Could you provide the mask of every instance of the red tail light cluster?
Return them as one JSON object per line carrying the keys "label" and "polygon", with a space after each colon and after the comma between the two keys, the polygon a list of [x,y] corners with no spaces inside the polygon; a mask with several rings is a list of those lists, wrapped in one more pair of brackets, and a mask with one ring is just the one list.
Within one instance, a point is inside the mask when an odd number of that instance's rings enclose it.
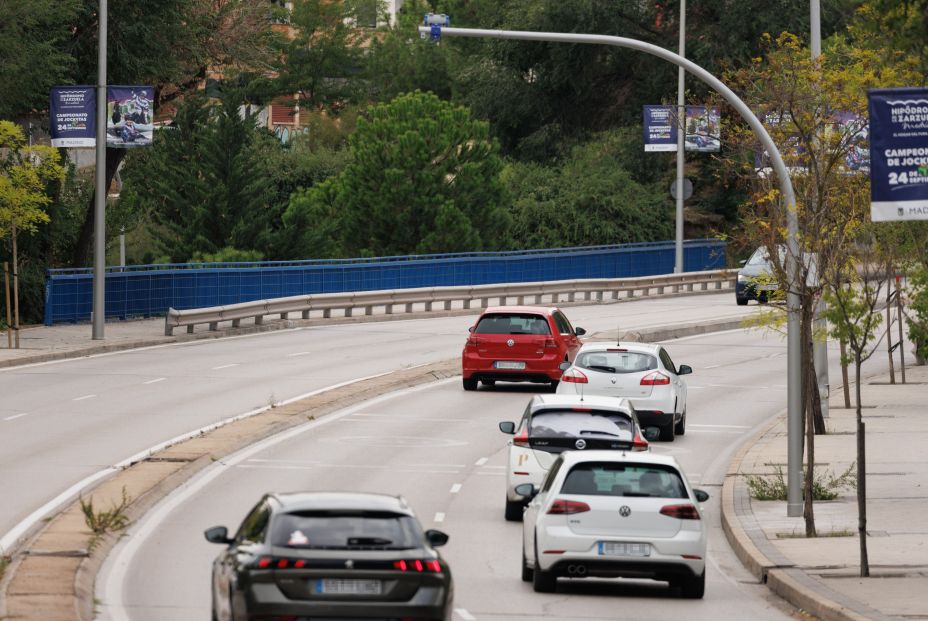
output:
{"label": "red tail light cluster", "polygon": [[557,348],[558,346],[557,342],[553,339],[549,338],[546,338],[544,343],[544,347],[547,348]]}
{"label": "red tail light cluster", "polygon": [[526,426],[525,428],[513,438],[513,445],[528,448],[529,444],[528,431]]}
{"label": "red tail light cluster", "polygon": [[576,501],[560,499],[556,499],[548,511],[547,514],[563,514],[568,515],[586,512],[590,511],[590,507],[587,503]]}
{"label": "red tail light cluster", "polygon": [[658,371],[655,371],[643,377],[640,381],[640,385],[645,386],[666,385],[670,385],[670,378]]}
{"label": "red tail light cluster", "polygon": [[649,442],[645,439],[641,437],[636,429],[635,433],[632,446],[632,451],[637,452],[648,451],[650,447],[649,446]]}
{"label": "red tail light cluster", "polygon": [[442,568],[439,560],[424,560],[414,559],[412,560],[399,560],[394,562],[393,567],[398,570],[405,572],[418,572],[441,573]]}
{"label": "red tail light cluster", "polygon": [[584,384],[588,383],[588,379],[586,375],[580,371],[574,368],[572,368],[562,374],[561,381],[568,383]]}
{"label": "red tail light cluster", "polygon": [[465,348],[476,348],[479,344],[479,339],[475,336],[469,336],[465,343]]}
{"label": "red tail light cluster", "polygon": [[691,504],[680,504],[678,505],[669,505],[665,506],[660,510],[660,514],[679,519],[701,520],[700,515],[696,507]]}

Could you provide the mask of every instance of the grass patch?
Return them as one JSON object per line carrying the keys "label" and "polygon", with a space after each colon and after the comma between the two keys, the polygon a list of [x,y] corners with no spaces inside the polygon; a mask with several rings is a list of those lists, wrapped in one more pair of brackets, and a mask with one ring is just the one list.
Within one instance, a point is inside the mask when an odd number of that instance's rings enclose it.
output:
{"label": "grass patch", "polygon": [[[841,529],[841,530],[822,532],[817,532],[816,538],[822,538],[853,537],[857,535],[857,532],[847,529]],[[783,533],[776,533],[777,538],[784,539],[801,539],[808,538],[804,532],[794,531],[793,532]]]}
{"label": "grass patch", "polygon": [[121,500],[118,504],[114,503],[110,509],[98,510],[94,507],[92,497],[85,501],[81,496],[80,505],[87,526],[93,534],[90,546],[92,549],[99,540],[108,533],[123,530],[129,525],[129,519],[126,514],[126,510],[131,501],[124,486],[122,490]]}
{"label": "grass patch", "polygon": [[11,557],[4,555],[0,555],[0,580],[2,580],[4,576],[6,569],[8,568],[12,561]]}
{"label": "grass patch", "polygon": [[[856,489],[856,462],[850,465],[845,471],[837,474],[830,470],[815,470],[813,476],[813,501],[835,500],[843,489]],[[774,475],[746,475],[745,480],[752,498],[758,500],[787,500],[788,488],[782,465],[776,465]],[[803,468],[803,482],[806,475],[806,468]]]}

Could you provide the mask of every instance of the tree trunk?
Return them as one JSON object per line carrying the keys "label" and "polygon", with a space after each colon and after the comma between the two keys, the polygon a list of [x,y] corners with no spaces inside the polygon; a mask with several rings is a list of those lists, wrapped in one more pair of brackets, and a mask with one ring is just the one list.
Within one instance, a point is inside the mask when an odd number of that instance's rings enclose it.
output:
{"label": "tree trunk", "polygon": [[814,476],[814,464],[815,409],[817,406],[821,418],[821,413],[816,371],[813,361],[813,345],[812,330],[814,317],[810,310],[815,305],[807,304],[802,307],[800,328],[801,338],[802,382],[801,387],[803,419],[802,423],[805,437],[805,465],[803,485],[803,498],[804,502],[803,513],[805,525],[805,532],[807,537],[816,537],[816,532],[814,517],[814,501],[812,492]]}
{"label": "tree trunk", "polygon": [[846,409],[850,409],[851,405],[848,369],[848,366],[845,360],[846,352],[846,342],[842,337],[840,341],[841,367],[842,373],[843,391],[845,407]]}
{"label": "tree trunk", "polygon": [[860,577],[866,577],[870,576],[867,547],[866,518],[866,468],[865,445],[865,425],[862,418],[860,378],[862,362],[859,353],[855,355],[856,396],[857,430],[857,491],[858,513],[858,530],[860,550]]}
{"label": "tree trunk", "polygon": [[15,348],[20,349],[19,300],[18,289],[19,285],[18,274],[17,227],[15,217],[11,221],[12,247],[12,270],[13,292],[13,323],[12,328],[14,335]]}
{"label": "tree trunk", "polygon": [[[90,265],[92,261],[92,246],[94,230],[95,200],[95,191],[90,194],[88,205],[78,239],[73,250],[71,267],[85,267]],[[126,153],[126,149],[114,148],[107,148],[106,153],[105,188],[109,188],[117,170]]]}
{"label": "tree trunk", "polygon": [[893,345],[891,335],[892,318],[891,314],[892,306],[892,279],[891,275],[893,266],[889,265],[887,268],[886,328],[887,332],[887,338],[886,338],[889,369],[890,384],[895,384],[895,375],[893,353]]}

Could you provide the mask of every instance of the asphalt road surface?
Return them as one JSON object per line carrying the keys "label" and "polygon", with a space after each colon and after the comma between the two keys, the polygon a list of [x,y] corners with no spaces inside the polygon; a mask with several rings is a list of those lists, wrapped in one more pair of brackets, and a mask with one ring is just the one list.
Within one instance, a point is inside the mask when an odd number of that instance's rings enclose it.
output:
{"label": "asphalt road surface", "polygon": [[[684,467],[691,481],[712,496],[705,505],[710,528],[706,598],[699,601],[680,599],[660,583],[644,581],[561,580],[557,594],[538,594],[520,580],[521,524],[504,522],[503,510],[507,437],[497,431],[498,420],[517,420],[535,387],[504,384],[464,393],[457,378],[391,394],[326,417],[216,463],[166,499],[136,525],[109,558],[97,584],[100,618],[116,621],[174,621],[209,618],[211,561],[221,550],[203,539],[203,529],[218,524],[235,529],[248,509],[267,491],[320,490],[376,491],[404,495],[416,509],[425,528],[440,528],[452,536],[443,553],[452,568],[456,587],[455,618],[463,620],[568,619],[789,619],[794,613],[743,569],[724,540],[719,521],[719,493],[730,458],[740,443],[785,406],[786,344],[780,336],[735,331],[673,341],[667,345],[676,364],[691,364],[687,433],[672,443],[652,443],[654,452],[673,454]],[[579,325],[602,330],[594,310],[574,309],[571,315]],[[449,347],[459,347],[460,333],[436,337],[435,342],[454,341]],[[351,331],[376,329],[356,325]]]}
{"label": "asphalt road surface", "polygon": [[[235,415],[333,385],[391,371],[459,356],[473,315],[456,317],[323,326],[157,347],[37,365],[0,369],[0,489],[4,490],[4,501],[0,503],[0,545],[8,547],[18,526],[35,521],[70,489],[75,497],[79,483],[155,445]],[[748,311],[735,305],[731,292],[724,294],[656,299],[566,309],[573,323],[593,332],[621,327],[626,330],[671,323],[743,315]]]}

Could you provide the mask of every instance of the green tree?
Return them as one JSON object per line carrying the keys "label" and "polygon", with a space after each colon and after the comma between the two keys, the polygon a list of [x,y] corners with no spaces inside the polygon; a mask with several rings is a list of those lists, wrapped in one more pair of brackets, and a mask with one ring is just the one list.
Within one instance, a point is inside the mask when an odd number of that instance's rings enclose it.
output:
{"label": "green tree", "polygon": [[[338,223],[337,244],[343,253],[367,255],[450,252],[500,248],[508,244],[507,195],[500,179],[502,166],[497,143],[491,138],[487,124],[473,119],[467,109],[444,102],[431,93],[414,92],[370,109],[358,122],[357,131],[351,136],[349,162],[339,176],[294,197],[284,218],[288,226],[314,227],[320,218],[329,217],[325,227]],[[313,245],[318,233],[305,229],[297,233],[304,256],[316,256]]]}
{"label": "green tree", "polygon": [[210,104],[201,99],[195,99],[181,107],[172,129],[160,131],[153,147],[128,162],[123,175],[125,185],[122,200],[125,209],[149,215],[160,228],[156,229],[164,252],[175,262],[185,262],[196,253],[207,254],[216,253],[228,246],[241,250],[256,250],[268,256],[273,232],[284,206],[275,193],[272,179],[266,173],[265,162],[260,155],[281,144],[272,135],[256,126],[254,118],[241,107],[241,99],[231,92],[218,103]]}
{"label": "green tree", "polygon": [[8,121],[0,121],[0,236],[11,239],[14,306],[14,327],[16,331],[16,347],[19,347],[18,268],[17,236],[19,232],[35,233],[40,224],[49,221],[45,208],[51,201],[48,192],[48,184],[63,179],[64,169],[60,163],[58,151],[45,145],[28,146],[22,128]]}
{"label": "green tree", "polygon": [[18,0],[0,3],[0,64],[0,84],[6,85],[0,91],[0,118],[16,118],[31,111],[46,109],[50,87],[67,81],[75,63],[65,46],[71,35],[71,30],[81,0]]}

